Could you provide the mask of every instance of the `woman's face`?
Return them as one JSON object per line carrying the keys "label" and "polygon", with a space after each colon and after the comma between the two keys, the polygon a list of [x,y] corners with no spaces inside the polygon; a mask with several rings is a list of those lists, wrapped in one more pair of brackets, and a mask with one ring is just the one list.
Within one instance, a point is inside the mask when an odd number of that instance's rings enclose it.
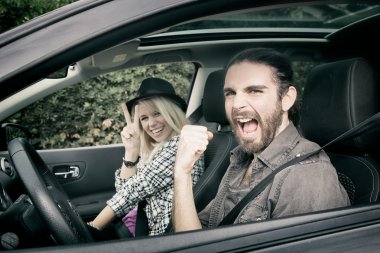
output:
{"label": "woman's face", "polygon": [[166,121],[156,107],[153,106],[147,103],[139,103],[139,119],[144,131],[152,138],[159,143],[168,140],[172,135],[174,130],[168,125]]}

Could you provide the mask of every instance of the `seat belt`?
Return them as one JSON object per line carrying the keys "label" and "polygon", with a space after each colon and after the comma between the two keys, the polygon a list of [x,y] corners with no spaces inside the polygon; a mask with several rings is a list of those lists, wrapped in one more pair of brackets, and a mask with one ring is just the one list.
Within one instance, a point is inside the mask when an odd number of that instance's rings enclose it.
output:
{"label": "seat belt", "polygon": [[149,229],[147,216],[145,211],[144,210],[145,207],[148,201],[144,200],[140,202],[139,202],[137,210],[137,215],[135,227],[135,236],[145,236],[149,234]]}
{"label": "seat belt", "polygon": [[219,224],[219,226],[224,225],[232,224],[236,219],[240,213],[248,204],[251,201],[261,193],[273,180],[276,174],[286,168],[290,166],[298,163],[305,159],[314,155],[320,152],[321,150],[338,142],[350,139],[368,130],[373,128],[380,127],[380,112],[362,122],[353,128],[345,132],[322,147],[316,150],[298,157],[296,157],[289,161],[279,166],[260,182],[227,214]]}

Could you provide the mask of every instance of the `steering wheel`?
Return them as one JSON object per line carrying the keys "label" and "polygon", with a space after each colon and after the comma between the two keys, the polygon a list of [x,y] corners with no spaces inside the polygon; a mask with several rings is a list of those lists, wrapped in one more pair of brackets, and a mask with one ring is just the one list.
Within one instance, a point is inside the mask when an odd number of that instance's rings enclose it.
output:
{"label": "steering wheel", "polygon": [[29,142],[22,138],[17,138],[8,143],[8,151],[14,166],[26,189],[34,205],[46,224],[50,233],[59,244],[70,244],[93,241],[91,234],[83,220],[71,204],[67,196],[62,187],[37,152]]}

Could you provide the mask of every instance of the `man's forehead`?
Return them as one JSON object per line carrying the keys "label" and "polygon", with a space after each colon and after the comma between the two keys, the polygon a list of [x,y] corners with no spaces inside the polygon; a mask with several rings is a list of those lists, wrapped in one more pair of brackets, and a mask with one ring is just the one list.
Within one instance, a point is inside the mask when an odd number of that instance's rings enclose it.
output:
{"label": "man's forehead", "polygon": [[240,89],[254,88],[261,89],[276,89],[278,88],[278,84],[275,77],[273,77],[273,75],[260,76],[256,75],[252,72],[250,75],[245,78],[243,77],[235,78],[237,79],[231,78],[226,78],[224,81],[224,89],[231,89],[235,90]]}
{"label": "man's forehead", "polygon": [[225,78],[225,83],[229,83],[238,82],[240,83],[245,82],[264,82],[273,81],[275,76],[275,72],[274,68],[264,64],[245,62],[241,62],[243,63],[233,65],[228,69]]}

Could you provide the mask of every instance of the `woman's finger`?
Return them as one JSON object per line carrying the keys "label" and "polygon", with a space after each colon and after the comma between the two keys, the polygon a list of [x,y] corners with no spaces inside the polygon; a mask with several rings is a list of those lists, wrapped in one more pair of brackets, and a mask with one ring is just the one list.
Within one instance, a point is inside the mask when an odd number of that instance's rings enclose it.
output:
{"label": "woman's finger", "polygon": [[123,112],[127,125],[128,125],[132,124],[130,114],[128,110],[127,105],[124,103],[122,103],[122,108]]}
{"label": "woman's finger", "polygon": [[135,131],[138,131],[139,129],[139,105],[136,105],[134,109],[134,119],[133,123]]}

